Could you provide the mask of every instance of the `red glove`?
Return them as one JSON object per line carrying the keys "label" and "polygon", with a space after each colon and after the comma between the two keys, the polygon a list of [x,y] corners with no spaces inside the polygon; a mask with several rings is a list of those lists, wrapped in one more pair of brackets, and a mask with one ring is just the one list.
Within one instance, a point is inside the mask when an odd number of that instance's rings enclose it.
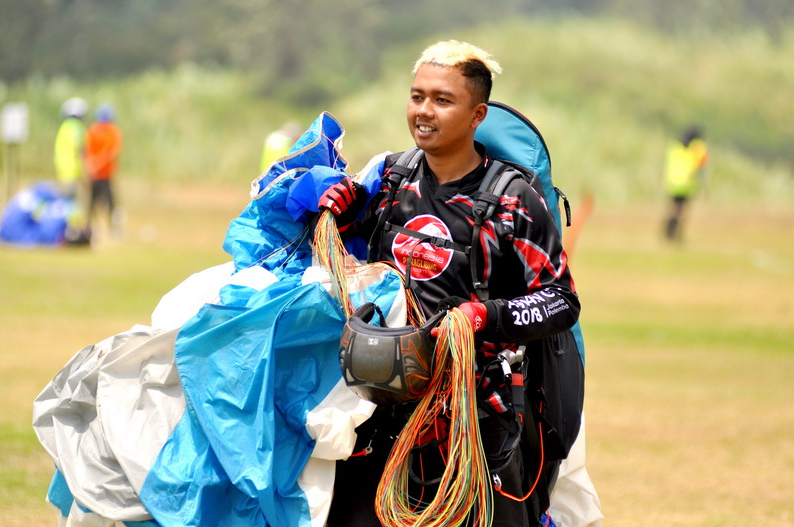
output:
{"label": "red glove", "polygon": [[[485,304],[481,302],[477,302],[465,301],[465,299],[460,297],[448,297],[439,303],[439,310],[448,310],[457,307],[470,321],[473,331],[478,332],[486,328],[488,317],[487,308]],[[437,338],[438,332],[438,328],[433,328],[430,335]]]}
{"label": "red glove", "polygon": [[353,204],[359,201],[359,191],[362,187],[351,179],[346,177],[339,182],[330,186],[321,196],[317,207],[321,210],[325,208],[330,209],[334,215],[340,216],[347,212]]}
{"label": "red glove", "polygon": [[458,309],[463,312],[469,320],[472,326],[474,333],[484,329],[485,329],[487,321],[487,308],[482,302],[466,302],[459,305]]}

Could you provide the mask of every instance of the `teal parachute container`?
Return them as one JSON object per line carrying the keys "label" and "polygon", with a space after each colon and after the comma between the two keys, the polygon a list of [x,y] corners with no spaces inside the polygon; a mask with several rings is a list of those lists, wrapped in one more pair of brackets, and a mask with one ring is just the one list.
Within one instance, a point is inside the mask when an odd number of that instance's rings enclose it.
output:
{"label": "teal parachute container", "polygon": [[475,140],[485,145],[491,157],[505,160],[522,165],[536,174],[542,184],[544,197],[560,232],[562,228],[558,201],[559,195],[552,182],[551,173],[551,160],[547,146],[539,130],[528,118],[513,108],[505,104],[492,101],[488,103],[488,113],[485,119],[476,130]]}
{"label": "teal parachute container", "polygon": [[[548,148],[538,128],[525,116],[517,110],[503,103],[492,101],[488,103],[488,113],[485,119],[476,130],[475,140],[485,145],[489,154],[493,157],[522,165],[536,174],[542,186],[544,197],[562,238],[562,226],[559,199],[562,194],[553,183],[551,173],[551,161]],[[578,322],[571,328],[583,365],[585,361],[585,348],[580,323]]]}

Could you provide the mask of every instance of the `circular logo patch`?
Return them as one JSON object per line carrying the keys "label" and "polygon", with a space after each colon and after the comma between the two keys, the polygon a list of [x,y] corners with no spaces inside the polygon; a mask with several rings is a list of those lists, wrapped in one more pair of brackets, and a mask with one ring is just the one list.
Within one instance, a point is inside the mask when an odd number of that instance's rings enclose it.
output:
{"label": "circular logo patch", "polygon": [[[448,266],[453,256],[453,249],[438,247],[426,242],[419,244],[417,238],[398,232],[392,243],[392,251],[395,263],[404,274],[410,257],[411,259],[411,279],[423,281],[432,279],[439,276]],[[430,215],[421,215],[411,219],[404,227],[408,229],[447,240],[452,240],[449,230],[445,224],[437,217]]]}

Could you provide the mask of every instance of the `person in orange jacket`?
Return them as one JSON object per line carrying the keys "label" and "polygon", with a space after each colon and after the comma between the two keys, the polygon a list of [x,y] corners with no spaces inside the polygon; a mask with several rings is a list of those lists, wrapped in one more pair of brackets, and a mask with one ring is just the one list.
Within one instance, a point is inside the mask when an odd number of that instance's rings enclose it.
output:
{"label": "person in orange jacket", "polygon": [[122,134],[114,122],[114,110],[110,105],[104,104],[97,109],[95,116],[96,121],[87,129],[85,144],[85,163],[90,184],[89,223],[93,220],[98,205],[103,202],[108,211],[109,223],[114,234],[118,234],[120,227],[116,211],[116,203],[112,186],[112,181],[116,173],[118,158],[122,145]]}

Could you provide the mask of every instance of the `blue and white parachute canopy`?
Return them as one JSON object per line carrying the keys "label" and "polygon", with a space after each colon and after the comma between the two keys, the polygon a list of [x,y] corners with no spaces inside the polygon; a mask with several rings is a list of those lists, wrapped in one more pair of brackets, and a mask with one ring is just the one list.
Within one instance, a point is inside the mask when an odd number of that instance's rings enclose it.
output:
{"label": "blue and white parachute canopy", "polygon": [[[330,504],[335,462],[350,455],[355,442],[355,428],[371,414],[375,405],[360,398],[344,384],[338,362],[339,342],[345,319],[339,301],[331,296],[330,279],[324,270],[313,267],[305,210],[294,203],[315,201],[303,191],[315,192],[326,178],[344,178],[345,163],[337,148],[344,131],[329,114],[321,114],[290,152],[254,181],[251,204],[230,224],[224,245],[234,261],[194,274],[165,296],[154,310],[151,326],[139,326],[79,351],[34,402],[34,429],[57,467],[48,498],[73,524],[106,518],[137,526],[220,525],[238,527],[323,525]],[[404,292],[401,279],[393,270],[368,271],[349,283],[353,305],[372,300],[387,314],[389,325],[405,325]],[[293,190],[305,177],[314,183],[300,185],[301,191]]]}

